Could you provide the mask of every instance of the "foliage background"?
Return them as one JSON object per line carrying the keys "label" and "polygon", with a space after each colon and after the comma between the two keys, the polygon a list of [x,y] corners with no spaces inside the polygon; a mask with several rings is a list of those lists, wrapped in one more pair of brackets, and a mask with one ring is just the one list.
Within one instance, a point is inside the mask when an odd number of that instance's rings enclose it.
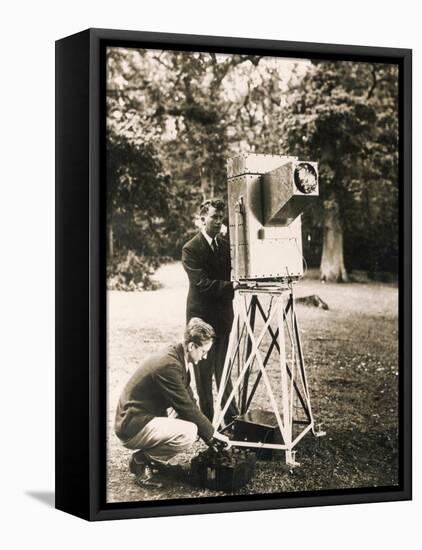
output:
{"label": "foliage background", "polygon": [[397,272],[398,244],[398,68],[394,65],[345,61],[327,62],[243,55],[109,48],[107,64],[107,160],[109,287],[123,289],[151,288],[154,269],[165,259],[180,259],[182,246],[195,230],[195,216],[201,200],[214,196],[226,196],[226,157],[244,152],[297,155],[301,160],[314,160],[319,162],[321,201],[303,215],[304,255],[310,267],[319,266],[323,280],[346,281],[353,270],[365,270],[372,278],[386,277]]}

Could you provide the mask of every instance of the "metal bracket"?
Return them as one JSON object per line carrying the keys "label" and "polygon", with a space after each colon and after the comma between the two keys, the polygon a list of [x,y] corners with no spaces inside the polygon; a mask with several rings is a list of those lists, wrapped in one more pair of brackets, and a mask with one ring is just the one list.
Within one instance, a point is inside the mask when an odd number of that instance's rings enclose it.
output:
{"label": "metal bracket", "polygon": [[243,201],[243,196],[241,195],[235,204],[235,213],[236,217],[235,222],[235,260],[236,258],[235,264],[234,277],[237,282],[239,279],[239,220],[243,215],[244,210]]}
{"label": "metal bracket", "polygon": [[286,451],[286,465],[292,468],[301,466],[300,465],[300,463],[296,461],[296,455],[297,451],[293,450],[291,451]]}

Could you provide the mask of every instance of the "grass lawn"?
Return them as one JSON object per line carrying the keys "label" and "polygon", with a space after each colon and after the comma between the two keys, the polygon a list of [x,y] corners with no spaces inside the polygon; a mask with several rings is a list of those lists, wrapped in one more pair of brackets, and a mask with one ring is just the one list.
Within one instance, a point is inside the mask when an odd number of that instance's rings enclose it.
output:
{"label": "grass lawn", "polygon": [[[317,294],[329,305],[329,311],[299,304],[296,309],[300,324],[313,412],[317,423],[321,422],[327,435],[321,439],[307,434],[297,445],[297,459],[302,466],[291,470],[285,467],[284,460],[258,461],[255,478],[236,494],[286,493],[299,491],[391,486],[398,485],[398,293],[396,285],[375,283],[363,284],[322,284],[314,279],[305,279],[295,287],[296,297]],[[156,275],[164,287],[157,291],[134,293],[110,291],[108,295],[108,373],[107,418],[108,438],[107,461],[107,501],[119,502],[220,496],[224,494],[190,486],[187,482],[171,478],[165,479],[161,488],[140,488],[128,470],[129,451],[122,446],[113,431],[115,409],[121,390],[131,374],[147,355],[181,338],[184,330],[187,278],[179,262],[162,267]],[[197,451],[206,447],[198,441],[191,452],[179,457],[186,464]]]}

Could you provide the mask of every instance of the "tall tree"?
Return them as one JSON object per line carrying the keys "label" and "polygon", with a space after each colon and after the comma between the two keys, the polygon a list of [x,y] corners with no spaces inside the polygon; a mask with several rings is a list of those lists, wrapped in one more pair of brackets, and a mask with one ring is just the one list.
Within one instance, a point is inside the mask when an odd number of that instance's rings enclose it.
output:
{"label": "tall tree", "polygon": [[[322,198],[324,207],[323,244],[320,270],[321,280],[346,281],[347,277],[344,254],[344,229],[356,230],[357,220],[366,218],[368,231],[374,224],[381,204],[388,202],[394,211],[395,194],[391,190],[397,186],[397,67],[390,65],[379,65],[339,61],[316,63],[298,85],[291,90],[289,107],[286,111],[283,126],[290,152],[319,161]],[[350,220],[354,220],[356,227],[351,226]]]}
{"label": "tall tree", "polygon": [[[108,66],[108,114],[109,128],[115,134],[135,143],[152,143],[158,152],[164,168],[169,177],[168,199],[169,215],[166,221],[167,229],[168,253],[179,256],[181,247],[193,227],[192,220],[193,213],[201,199],[216,195],[224,195],[226,191],[225,164],[230,141],[239,135],[236,104],[228,95],[227,81],[239,67],[247,65],[251,70],[257,67],[260,57],[238,55],[224,56],[206,53],[142,50],[123,50],[118,48],[110,50]],[[232,130],[237,124],[237,131]]]}

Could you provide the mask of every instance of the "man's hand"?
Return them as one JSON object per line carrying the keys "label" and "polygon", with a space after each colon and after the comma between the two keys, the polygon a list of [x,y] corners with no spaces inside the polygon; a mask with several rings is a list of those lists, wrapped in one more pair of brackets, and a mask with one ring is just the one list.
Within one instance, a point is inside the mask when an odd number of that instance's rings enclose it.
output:
{"label": "man's hand", "polygon": [[211,440],[207,443],[210,448],[217,454],[223,453],[225,451],[230,448],[230,439],[226,436],[215,431]]}
{"label": "man's hand", "polygon": [[240,286],[240,282],[238,281],[233,281],[233,290],[236,291]]}
{"label": "man's hand", "polygon": [[217,431],[214,431],[213,438],[223,443],[228,447],[230,446],[230,440],[227,436],[222,434]]}

